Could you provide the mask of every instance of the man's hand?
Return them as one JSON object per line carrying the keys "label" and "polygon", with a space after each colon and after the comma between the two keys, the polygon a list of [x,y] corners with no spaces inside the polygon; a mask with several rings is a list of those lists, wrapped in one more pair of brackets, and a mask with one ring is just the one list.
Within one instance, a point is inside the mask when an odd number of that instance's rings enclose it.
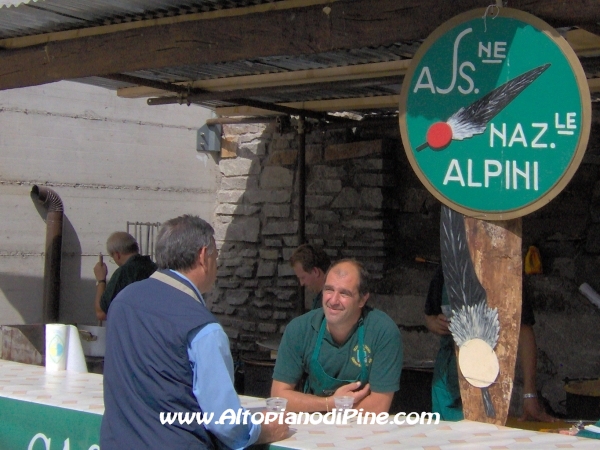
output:
{"label": "man's hand", "polygon": [[[106,265],[103,261],[102,253],[99,256],[99,260],[94,267],[94,274],[97,282],[96,285],[96,293],[94,302],[94,306],[96,314],[97,319],[100,321],[106,320],[106,314],[100,305],[102,296],[105,291],[106,287],[106,282],[108,270]],[[98,283],[98,281],[105,281],[102,283]]]}
{"label": "man's hand", "polygon": [[522,416],[517,420],[522,421],[529,421],[550,422],[554,422],[558,421],[558,419],[548,414],[541,405],[537,398],[528,398],[523,400],[523,412]]}
{"label": "man's hand", "polygon": [[362,400],[369,395],[370,391],[370,384],[368,383],[361,388],[361,381],[351,383],[342,386],[336,390],[332,397],[341,396],[350,396],[354,398],[354,405],[358,404]]}
{"label": "man's hand", "polygon": [[446,335],[450,334],[449,328],[449,321],[444,314],[437,315],[425,315],[425,323],[428,329],[432,332],[439,335]]}
{"label": "man's hand", "polygon": [[289,431],[289,425],[285,424],[280,424],[276,421],[261,425],[261,431],[258,439],[255,444],[264,444],[282,440],[288,437]]}
{"label": "man's hand", "polygon": [[108,279],[107,278],[108,270],[106,264],[102,262],[97,262],[97,263],[94,267],[94,273],[96,280],[96,281],[100,281]]}
{"label": "man's hand", "polygon": [[391,403],[393,393],[374,393],[370,391],[370,384],[366,384],[362,387],[360,382],[354,382],[344,385],[337,389],[332,396],[322,397],[295,391],[295,384],[285,383],[274,379],[271,390],[271,397],[282,397],[288,399],[286,411],[299,412],[331,411],[334,407],[334,396],[353,396],[355,408],[359,403],[363,407],[366,412],[380,412],[383,410],[387,411]]}

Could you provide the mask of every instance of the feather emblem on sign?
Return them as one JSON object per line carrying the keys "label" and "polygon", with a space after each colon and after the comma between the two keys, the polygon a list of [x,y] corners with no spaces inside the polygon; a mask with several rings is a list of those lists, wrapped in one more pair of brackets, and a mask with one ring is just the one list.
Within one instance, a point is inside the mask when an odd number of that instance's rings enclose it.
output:
{"label": "feather emblem on sign", "polygon": [[[487,387],[494,381],[498,373],[498,360],[493,350],[497,343],[500,329],[497,309],[487,306],[487,295],[475,272],[469,251],[463,215],[454,211],[446,206],[442,206],[440,226],[442,263],[445,285],[452,311],[452,316],[449,328],[455,342],[459,347],[459,366],[466,379],[473,385],[481,388],[486,416],[495,418],[495,412]],[[479,359],[473,362],[473,358]]]}
{"label": "feather emblem on sign", "polygon": [[466,107],[462,107],[445,122],[437,122],[431,125],[427,132],[426,141],[417,147],[415,151],[421,151],[428,147],[438,151],[445,149],[452,140],[464,140],[484,132],[490,120],[503,110],[510,103],[525,89],[539,77],[545,70],[549,68],[551,64],[545,64],[528,71],[498,87]]}

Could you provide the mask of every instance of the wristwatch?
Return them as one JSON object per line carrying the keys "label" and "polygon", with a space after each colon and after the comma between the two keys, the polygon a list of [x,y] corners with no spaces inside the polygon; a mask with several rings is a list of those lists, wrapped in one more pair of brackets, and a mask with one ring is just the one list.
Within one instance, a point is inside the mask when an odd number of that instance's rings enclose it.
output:
{"label": "wristwatch", "polygon": [[106,280],[97,280],[96,282],[96,286],[97,286],[101,283],[106,283]]}

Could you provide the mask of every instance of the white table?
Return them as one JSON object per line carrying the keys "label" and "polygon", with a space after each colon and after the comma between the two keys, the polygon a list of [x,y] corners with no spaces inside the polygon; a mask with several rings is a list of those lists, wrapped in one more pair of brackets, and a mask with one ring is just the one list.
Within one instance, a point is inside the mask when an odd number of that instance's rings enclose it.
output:
{"label": "white table", "polygon": [[[351,423],[347,425],[305,424],[290,426],[293,434],[288,438],[270,445],[270,450],[291,449],[306,449],[337,448],[346,450],[389,449],[459,450],[514,449],[596,449],[600,448],[600,442],[596,440],[543,432],[538,432],[463,420],[459,422],[441,422],[429,425],[400,425],[388,424],[384,425]],[[241,397],[243,406],[254,409],[265,405],[264,400]]]}
{"label": "white table", "polygon": [[540,450],[573,448],[578,449],[596,449],[600,448],[598,440],[580,438],[552,433],[545,433],[499,426],[463,420],[459,422],[441,422],[436,425],[322,425],[307,425],[291,426],[297,430],[287,439],[270,445],[272,450],[289,449],[337,448],[346,450],[371,449],[396,449],[400,448],[432,450],[469,449],[477,450],[492,449],[525,449]]}
{"label": "white table", "polygon": [[65,449],[63,448],[93,450],[98,449],[100,424],[104,410],[103,397],[103,376],[97,374],[62,372],[46,373],[45,367],[0,360],[0,449],[27,449],[30,445],[36,448]]}
{"label": "white table", "polygon": [[[51,439],[50,450],[67,448],[74,449],[98,450],[100,422],[104,411],[103,398],[102,375],[63,372],[47,373],[43,367],[0,360],[0,449],[27,449],[33,440]],[[361,425],[354,423],[347,425],[293,425],[293,434],[285,440],[270,445],[272,450],[285,449],[341,448],[346,450],[400,448],[438,450],[491,449],[599,449],[599,441],[550,433],[544,433],[467,421],[455,422],[441,422],[435,425]],[[265,408],[265,400],[253,397],[240,396],[242,405],[253,410]],[[36,448],[44,448],[41,442],[36,442]],[[70,447],[64,446],[67,439]]]}

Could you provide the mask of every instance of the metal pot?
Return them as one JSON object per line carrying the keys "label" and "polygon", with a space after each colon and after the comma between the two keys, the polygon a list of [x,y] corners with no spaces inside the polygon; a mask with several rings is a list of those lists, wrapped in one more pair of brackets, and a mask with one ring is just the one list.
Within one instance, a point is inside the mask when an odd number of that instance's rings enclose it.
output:
{"label": "metal pot", "polygon": [[566,392],[566,402],[567,416],[569,419],[582,420],[590,420],[595,421],[600,419],[600,379],[575,379],[571,380],[566,377],[564,388]]}

